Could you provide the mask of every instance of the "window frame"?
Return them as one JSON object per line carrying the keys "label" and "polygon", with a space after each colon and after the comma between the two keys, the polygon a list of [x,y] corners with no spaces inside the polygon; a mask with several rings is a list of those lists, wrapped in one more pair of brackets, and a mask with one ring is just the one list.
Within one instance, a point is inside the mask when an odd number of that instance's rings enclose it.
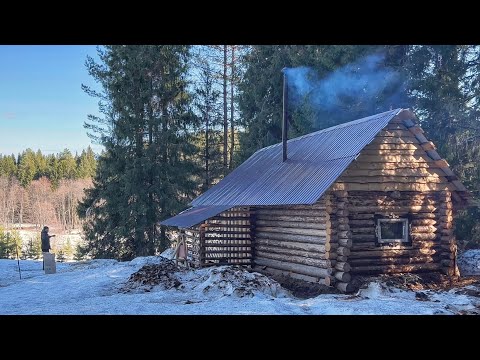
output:
{"label": "window frame", "polygon": [[[395,243],[398,244],[411,244],[410,236],[409,235],[410,224],[409,218],[405,217],[400,218],[377,218],[376,221],[375,231],[376,239],[377,244],[382,245]],[[401,238],[384,239],[381,235],[381,223],[403,223],[402,232],[403,230],[403,237]]]}

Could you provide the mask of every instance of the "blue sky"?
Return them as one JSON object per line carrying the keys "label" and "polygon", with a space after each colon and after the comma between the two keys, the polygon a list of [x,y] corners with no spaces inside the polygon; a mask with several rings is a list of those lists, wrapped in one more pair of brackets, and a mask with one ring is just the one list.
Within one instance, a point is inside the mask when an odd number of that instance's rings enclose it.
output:
{"label": "blue sky", "polygon": [[83,126],[88,114],[98,114],[98,99],[90,97],[81,90],[81,83],[98,88],[84,66],[87,54],[97,59],[96,46],[74,45],[62,45],[8,46],[0,45],[0,154],[19,153],[27,148],[38,149],[47,154],[59,152],[68,147],[74,154],[91,145],[95,152],[100,152],[101,146],[91,144]]}

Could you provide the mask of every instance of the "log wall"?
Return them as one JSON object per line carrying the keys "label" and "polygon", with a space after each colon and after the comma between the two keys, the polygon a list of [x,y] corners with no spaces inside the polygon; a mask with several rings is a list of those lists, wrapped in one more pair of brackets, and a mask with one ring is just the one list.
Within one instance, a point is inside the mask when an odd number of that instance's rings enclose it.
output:
{"label": "log wall", "polygon": [[[436,147],[423,136],[418,137],[423,131],[411,122],[394,118],[361,152],[357,158],[335,183],[332,189],[348,191],[349,211],[348,220],[352,245],[348,261],[352,274],[369,274],[432,271],[442,270],[450,274],[455,272],[455,248],[452,229],[453,225],[451,191],[454,187],[441,169],[447,166],[444,160],[431,157],[428,152]],[[410,226],[409,235],[411,244],[380,244],[376,241],[375,226],[375,215],[388,218],[409,218]]]}
{"label": "log wall", "polygon": [[329,214],[326,207],[330,202],[328,194],[316,203],[312,205],[278,206],[255,207],[256,221],[255,252],[254,261],[256,270],[274,274],[283,274],[298,279],[324,284],[331,285],[336,261],[331,254],[336,254],[339,244],[330,242],[332,229],[329,224]]}
{"label": "log wall", "polygon": [[[358,191],[349,193],[349,219],[352,241],[352,250],[349,258],[352,274],[368,274],[429,271],[442,269],[441,256],[443,250],[441,246],[441,229],[439,225],[443,221],[441,217],[441,193],[433,192],[426,193],[410,192],[372,192]],[[388,218],[409,218],[409,233],[410,243],[379,244],[376,240],[375,227],[375,215]]]}

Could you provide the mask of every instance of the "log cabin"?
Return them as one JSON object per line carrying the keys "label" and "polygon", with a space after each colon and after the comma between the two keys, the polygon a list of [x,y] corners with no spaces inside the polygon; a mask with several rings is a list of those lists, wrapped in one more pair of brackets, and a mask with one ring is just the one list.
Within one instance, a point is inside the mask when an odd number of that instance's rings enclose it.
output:
{"label": "log cabin", "polygon": [[225,264],[245,265],[261,272],[333,286],[344,292],[354,291],[352,277],[359,275],[428,272],[442,272],[452,276],[456,274],[456,245],[453,231],[455,211],[471,202],[471,196],[417,124],[414,114],[409,109],[395,109],[288,140],[259,150],[217,184],[191,202],[191,207],[160,224],[179,227],[187,243],[192,266],[203,266]]}

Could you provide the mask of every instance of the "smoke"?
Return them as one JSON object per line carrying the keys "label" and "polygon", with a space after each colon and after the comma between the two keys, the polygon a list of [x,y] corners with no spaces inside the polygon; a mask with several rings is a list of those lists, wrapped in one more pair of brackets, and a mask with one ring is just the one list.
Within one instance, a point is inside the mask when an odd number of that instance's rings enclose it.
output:
{"label": "smoke", "polygon": [[[373,54],[342,67],[322,78],[312,69],[307,67],[288,68],[284,69],[288,81],[290,101],[295,105],[303,99],[307,98],[309,103],[318,111],[329,111],[336,110],[348,102],[362,105],[365,110],[380,106],[388,110],[391,105],[397,107],[401,104],[390,103],[400,101],[404,88],[400,74],[393,69],[383,66],[384,54]],[[378,104],[379,100],[386,103]]]}

